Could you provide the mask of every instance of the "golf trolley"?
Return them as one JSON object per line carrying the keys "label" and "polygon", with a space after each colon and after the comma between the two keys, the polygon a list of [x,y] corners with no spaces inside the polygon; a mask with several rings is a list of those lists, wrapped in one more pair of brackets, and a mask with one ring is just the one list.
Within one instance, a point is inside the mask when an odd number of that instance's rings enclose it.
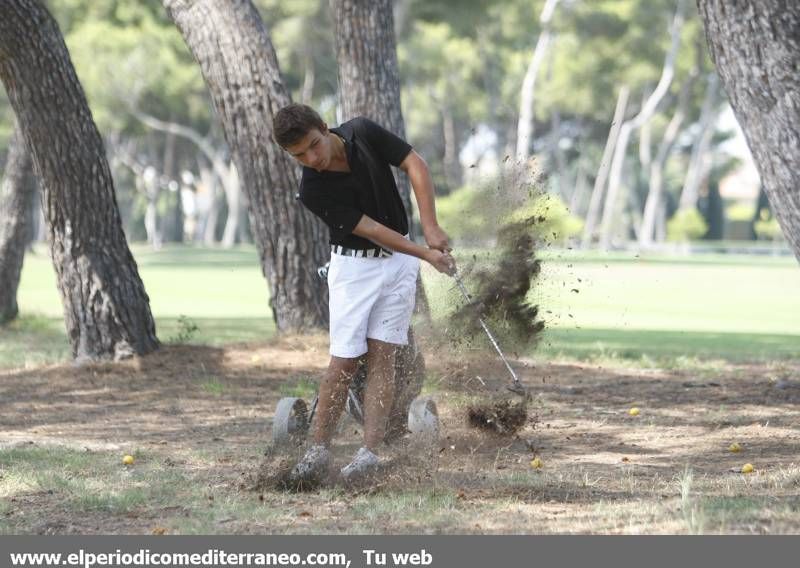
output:
{"label": "golf trolley", "polygon": [[[424,363],[415,341],[413,331],[409,329],[409,344],[398,349],[395,366],[395,395],[389,418],[385,440],[389,442],[396,440],[408,433],[415,437],[433,440],[438,438],[439,426],[438,411],[435,403],[431,398],[419,396],[424,374]],[[308,404],[300,397],[285,397],[279,400],[275,410],[272,428],[273,442],[277,445],[287,445],[300,443],[306,436],[317,408],[318,395]],[[364,425],[363,399],[367,375],[366,361],[362,358],[358,363],[357,371],[348,389],[345,407],[346,413],[358,423]],[[328,264],[318,269],[319,278],[327,279]]]}

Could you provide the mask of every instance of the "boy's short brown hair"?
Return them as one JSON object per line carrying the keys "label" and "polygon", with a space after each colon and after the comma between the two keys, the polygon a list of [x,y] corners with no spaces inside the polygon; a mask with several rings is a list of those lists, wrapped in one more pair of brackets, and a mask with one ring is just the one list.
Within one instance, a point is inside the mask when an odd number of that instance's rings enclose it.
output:
{"label": "boy's short brown hair", "polygon": [[325,123],[314,109],[307,105],[297,103],[293,103],[284,107],[277,112],[273,121],[273,136],[275,140],[280,146],[285,148],[299,141],[315,127],[322,132],[326,129]]}

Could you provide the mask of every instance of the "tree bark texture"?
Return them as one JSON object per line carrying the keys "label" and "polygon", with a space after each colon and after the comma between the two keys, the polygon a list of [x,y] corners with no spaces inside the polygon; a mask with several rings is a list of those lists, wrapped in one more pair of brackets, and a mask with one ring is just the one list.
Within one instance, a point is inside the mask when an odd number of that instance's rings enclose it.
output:
{"label": "tree bark texture", "polygon": [[710,51],[736,116],[743,129],[774,212],[796,257],[800,263],[800,71],[800,3],[786,0],[698,0],[698,9],[704,24]]}
{"label": "tree bark texture", "polygon": [[[380,124],[401,138],[405,138],[405,126],[401,108],[400,83],[395,40],[392,0],[331,0],[334,19],[338,69],[340,105],[343,119],[348,120],[360,115],[365,116]],[[394,170],[400,194],[407,211],[410,231],[412,228],[412,212],[409,181],[404,173]]]}
{"label": "tree bark texture", "polygon": [[43,189],[43,206],[48,228],[51,253],[64,308],[66,329],[74,357],[79,361],[114,358],[118,359],[155,350],[158,346],[149,300],[124,236],[111,175],[103,144],[57,23],[38,0],[3,0],[3,16],[0,20],[0,75],[28,146],[32,153],[34,169]]}
{"label": "tree bark texture", "polygon": [[30,213],[36,191],[36,183],[34,175],[31,156],[17,125],[10,141],[2,184],[0,184],[0,325],[16,318],[18,314],[17,293],[31,222]]}
{"label": "tree bark texture", "polygon": [[290,103],[290,98],[282,82],[275,52],[265,25],[251,0],[163,0],[163,4],[199,65],[224,129],[226,139],[233,152],[238,172],[250,206],[249,213],[263,273],[271,290],[270,303],[278,330],[284,332],[326,326],[328,319],[327,287],[317,276],[316,269],[328,260],[327,231],[323,224],[296,201],[300,167],[272,140],[272,118],[279,109]]}

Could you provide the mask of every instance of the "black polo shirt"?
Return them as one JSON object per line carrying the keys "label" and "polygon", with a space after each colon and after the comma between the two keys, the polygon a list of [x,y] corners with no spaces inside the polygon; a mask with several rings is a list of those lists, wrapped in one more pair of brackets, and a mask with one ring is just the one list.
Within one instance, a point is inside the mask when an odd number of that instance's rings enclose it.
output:
{"label": "black polo shirt", "polygon": [[303,205],[325,222],[330,230],[330,243],[354,249],[368,249],[376,246],[372,241],[351,234],[363,214],[401,234],[408,234],[408,223],[405,209],[389,165],[399,166],[413,148],[408,143],[374,122],[364,117],[358,117],[330,130],[344,140],[350,172],[318,171],[308,167],[303,168],[300,190],[300,199]]}

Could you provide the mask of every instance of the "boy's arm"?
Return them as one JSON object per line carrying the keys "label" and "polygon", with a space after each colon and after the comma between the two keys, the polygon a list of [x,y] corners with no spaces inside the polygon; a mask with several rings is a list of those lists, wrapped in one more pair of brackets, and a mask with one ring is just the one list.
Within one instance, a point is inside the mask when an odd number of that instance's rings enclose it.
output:
{"label": "boy's arm", "polygon": [[379,223],[366,215],[362,216],[352,233],[358,236],[367,239],[387,249],[417,257],[428,262],[440,272],[450,275],[454,274],[456,270],[456,265],[452,256],[448,253],[432,248],[426,248],[407,239],[395,231]]}
{"label": "boy's arm", "polygon": [[434,197],[434,188],[427,164],[424,159],[413,149],[402,162],[399,167],[408,175],[415,195],[419,211],[424,237],[429,247],[448,253],[451,249],[448,236],[439,225],[436,216]]}

